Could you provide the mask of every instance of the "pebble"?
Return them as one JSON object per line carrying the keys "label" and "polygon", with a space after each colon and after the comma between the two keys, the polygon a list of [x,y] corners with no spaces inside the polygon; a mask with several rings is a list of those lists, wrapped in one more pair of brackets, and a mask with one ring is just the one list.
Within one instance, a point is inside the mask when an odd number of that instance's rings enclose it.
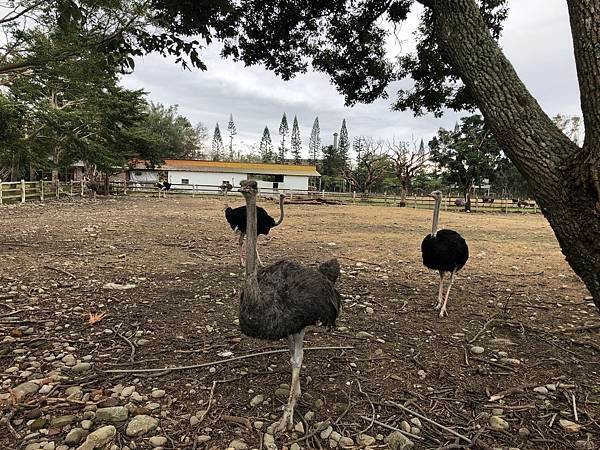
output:
{"label": "pebble", "polygon": [[491,416],[489,420],[490,427],[494,430],[497,431],[509,430],[510,426],[505,420],[497,416]]}
{"label": "pebble", "polygon": [[83,429],[79,428],[74,428],[66,435],[65,440],[65,444],[72,445],[78,444],[83,438],[85,433]]}
{"label": "pebble", "polygon": [[422,424],[419,418],[415,417],[414,417],[410,419],[410,422],[416,426],[420,428],[422,428]]}
{"label": "pebble", "polygon": [[134,437],[142,435],[147,433],[157,428],[159,423],[158,419],[152,417],[147,415],[138,415],[133,418],[128,424],[126,430],[126,435],[130,437]]}
{"label": "pebble", "polygon": [[519,429],[518,433],[521,438],[526,439],[529,437],[530,433],[530,432],[527,427],[523,427]]}
{"label": "pebble", "polygon": [[341,437],[339,441],[339,444],[343,446],[354,446],[354,442],[352,438],[348,437]]}
{"label": "pebble", "polygon": [[22,399],[28,395],[36,393],[40,388],[39,384],[29,381],[27,381],[15,387],[12,391],[18,400]]}
{"label": "pebble", "polygon": [[246,450],[248,449],[248,445],[244,442],[240,440],[233,440],[229,445],[230,448],[237,450]]}
{"label": "pebble", "polygon": [[54,428],[61,428],[67,425],[69,425],[73,423],[77,420],[77,417],[73,415],[65,415],[67,416],[62,416],[52,419],[50,426]]}
{"label": "pebble", "polygon": [[72,354],[68,354],[62,358],[61,361],[67,366],[75,366],[75,365],[77,362],[75,357]]}
{"label": "pebble", "polygon": [[538,386],[540,387],[536,387],[532,390],[535,392],[543,395],[547,395],[549,391],[548,390],[545,386]]}
{"label": "pebble", "polygon": [[386,437],[385,441],[388,445],[391,450],[409,450],[414,448],[414,443],[407,437],[398,431],[394,431]]}
{"label": "pebble", "polygon": [[85,443],[90,445],[84,448],[85,444],[81,446],[78,450],[84,450],[96,448],[100,448],[112,440],[116,434],[116,429],[113,425],[109,425],[100,428],[89,434],[86,439]]}
{"label": "pebble", "polygon": [[87,371],[91,369],[91,363],[85,362],[80,362],[82,363],[78,363],[71,368],[71,371],[75,373],[81,373]]}
{"label": "pebble", "polygon": [[305,413],[304,418],[307,422],[314,420],[315,414],[313,411],[309,411]]}
{"label": "pebble", "polygon": [[150,445],[154,448],[159,447],[161,447],[167,444],[168,440],[166,437],[162,436],[154,436],[149,439],[149,441]]}
{"label": "pebble", "polygon": [[369,435],[365,434],[360,434],[357,439],[358,439],[358,443],[361,444],[366,447],[367,446],[373,445],[376,441],[377,440],[373,437]]}
{"label": "pebble", "polygon": [[262,421],[255,421],[253,424],[255,429],[260,430],[263,428],[264,424],[264,422]]}
{"label": "pebble", "polygon": [[163,397],[167,394],[166,393],[164,390],[156,389],[158,390],[153,390],[151,393],[151,397],[155,399],[158,399]]}
{"label": "pebble", "polygon": [[119,422],[127,420],[129,412],[124,406],[112,406],[114,407],[99,408],[96,412],[96,419],[103,422]]}
{"label": "pebble", "polygon": [[366,313],[369,314],[374,314],[374,309],[370,307],[366,307],[365,310]]}
{"label": "pebble", "polygon": [[19,368],[15,366],[12,366],[5,370],[5,372],[10,374],[15,373],[19,371]]}
{"label": "pebble", "polygon": [[93,424],[94,423],[90,420],[83,420],[80,422],[81,428],[83,428],[85,430],[90,430]]}
{"label": "pebble", "polygon": [[189,420],[190,422],[190,426],[193,427],[197,426],[200,422],[199,418],[195,416],[191,416]]}
{"label": "pebble", "polygon": [[321,439],[328,439],[332,432],[333,432],[333,428],[330,426],[327,427],[327,428],[323,430],[320,434]]}
{"label": "pebble", "polygon": [[373,338],[375,337],[371,334],[365,331],[359,331],[356,335],[356,337],[361,338],[365,338],[370,339],[368,338]]}
{"label": "pebble", "polygon": [[341,438],[341,434],[335,431],[334,431],[330,434],[329,438],[334,441],[339,442]]}
{"label": "pebble", "polygon": [[304,426],[302,422],[299,422],[295,425],[294,430],[302,434],[306,433],[305,432]]}
{"label": "pebble", "polygon": [[290,450],[301,450],[301,448],[298,443],[295,443],[290,446]]}
{"label": "pebble", "polygon": [[469,350],[474,354],[480,354],[484,353],[485,349],[482,347],[478,346],[474,346]]}
{"label": "pebble", "polygon": [[126,398],[131,396],[135,390],[135,386],[128,386],[124,388],[123,389],[120,395],[121,397]]}
{"label": "pebble", "polygon": [[40,388],[39,393],[40,394],[44,395],[49,393],[52,390],[53,386],[49,384],[45,384]]}
{"label": "pebble", "polygon": [[211,440],[211,437],[208,435],[199,435],[196,440],[197,440],[198,443],[203,443],[207,442]]}
{"label": "pebble", "polygon": [[250,405],[251,407],[255,407],[261,404],[264,400],[264,396],[259,394],[252,398],[251,402],[250,400]]}
{"label": "pebble", "polygon": [[576,423],[565,419],[560,419],[559,422],[560,427],[564,429],[566,432],[571,433],[576,433],[580,431],[582,427],[582,425]]}
{"label": "pebble", "polygon": [[502,358],[499,360],[503,363],[515,365],[520,365],[521,363],[522,362],[518,359],[514,358]]}

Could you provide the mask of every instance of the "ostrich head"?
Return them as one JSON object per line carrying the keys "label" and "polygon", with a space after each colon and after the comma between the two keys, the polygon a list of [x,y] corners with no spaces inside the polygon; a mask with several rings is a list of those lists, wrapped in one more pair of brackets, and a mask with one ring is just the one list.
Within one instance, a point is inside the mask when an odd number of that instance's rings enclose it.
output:
{"label": "ostrich head", "polygon": [[436,200],[441,200],[442,198],[442,192],[438,190],[437,190],[430,193],[429,196],[433,197]]}
{"label": "ostrich head", "polygon": [[239,190],[245,198],[250,198],[253,194],[255,197],[258,192],[257,182],[254,180],[244,180],[240,181],[240,186],[241,186]]}

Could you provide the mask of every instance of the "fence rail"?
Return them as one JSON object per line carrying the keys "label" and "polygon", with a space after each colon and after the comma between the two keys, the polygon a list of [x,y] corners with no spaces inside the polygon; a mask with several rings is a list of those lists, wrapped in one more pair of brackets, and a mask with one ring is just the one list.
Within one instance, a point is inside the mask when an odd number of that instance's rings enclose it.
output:
{"label": "fence rail", "polygon": [[[51,181],[39,181],[27,182],[23,180],[19,182],[0,182],[0,205],[7,203],[23,203],[34,200],[43,201],[47,199],[70,198],[92,196],[91,192],[83,181],[75,181],[55,183]],[[276,197],[282,193],[286,194],[291,201],[307,201],[319,199],[339,201],[349,204],[364,204],[394,206],[400,206],[400,197],[395,193],[371,194],[348,192],[332,192],[309,190],[261,188],[260,195],[266,197]],[[533,200],[520,201],[509,198],[471,197],[471,212],[512,212],[525,211],[537,213],[539,209]],[[240,196],[236,189],[227,192],[219,185],[209,185],[171,184],[170,189],[166,192],[168,196]],[[161,192],[155,183],[111,181],[109,185],[110,193],[114,195],[145,195],[160,196]],[[415,195],[406,196],[404,206],[411,208],[432,209],[434,200],[430,197]],[[462,197],[447,195],[443,197],[442,206],[445,210],[462,210],[465,208],[457,204],[457,200],[463,200]]]}

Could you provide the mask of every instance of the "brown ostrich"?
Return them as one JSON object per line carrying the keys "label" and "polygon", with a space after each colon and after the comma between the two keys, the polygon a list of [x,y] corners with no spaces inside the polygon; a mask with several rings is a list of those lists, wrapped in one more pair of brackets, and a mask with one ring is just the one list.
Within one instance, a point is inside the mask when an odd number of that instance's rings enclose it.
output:
{"label": "brown ostrich", "polygon": [[328,327],[333,327],[341,306],[340,297],[334,286],[340,274],[340,266],[335,258],[323,263],[317,268],[304,267],[292,261],[284,260],[257,270],[256,258],[257,226],[256,197],[257,193],[257,185],[255,180],[243,180],[240,189],[246,201],[247,210],[245,282],[240,296],[239,313],[240,328],[243,334],[254,338],[270,340],[287,339],[291,356],[292,378],[288,400],[283,416],[273,427],[274,432],[280,432],[293,426],[293,411],[300,393],[300,374],[303,358],[303,337],[307,326],[321,324]]}

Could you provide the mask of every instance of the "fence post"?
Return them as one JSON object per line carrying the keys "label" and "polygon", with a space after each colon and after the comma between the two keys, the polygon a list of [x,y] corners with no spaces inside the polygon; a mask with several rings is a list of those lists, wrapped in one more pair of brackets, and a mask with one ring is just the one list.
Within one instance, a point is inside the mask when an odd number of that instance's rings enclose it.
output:
{"label": "fence post", "polygon": [[355,205],[356,201],[356,192],[357,191],[353,190],[353,202]]}
{"label": "fence post", "polygon": [[83,199],[84,195],[84,185],[83,180],[84,179],[80,180],[81,196]]}
{"label": "fence post", "polygon": [[195,196],[196,185],[194,183],[192,186],[192,198],[196,197]]}
{"label": "fence post", "polygon": [[416,209],[417,209],[417,196],[418,195],[414,194],[414,204],[413,208]]}
{"label": "fence post", "polygon": [[40,182],[40,201],[44,202],[44,183],[43,178]]}
{"label": "fence post", "polygon": [[387,207],[387,191],[384,191],[384,203]]}
{"label": "fence post", "polygon": [[324,200],[325,196],[325,191],[323,188],[322,193],[322,197]]}
{"label": "fence post", "polygon": [[72,197],[73,193],[73,180],[70,180],[70,194]]}
{"label": "fence post", "polygon": [[0,180],[0,205],[4,204],[3,203],[3,184]]}
{"label": "fence post", "polygon": [[21,181],[21,203],[25,203],[26,197],[25,198],[26,192],[25,185],[25,181],[23,178]]}

